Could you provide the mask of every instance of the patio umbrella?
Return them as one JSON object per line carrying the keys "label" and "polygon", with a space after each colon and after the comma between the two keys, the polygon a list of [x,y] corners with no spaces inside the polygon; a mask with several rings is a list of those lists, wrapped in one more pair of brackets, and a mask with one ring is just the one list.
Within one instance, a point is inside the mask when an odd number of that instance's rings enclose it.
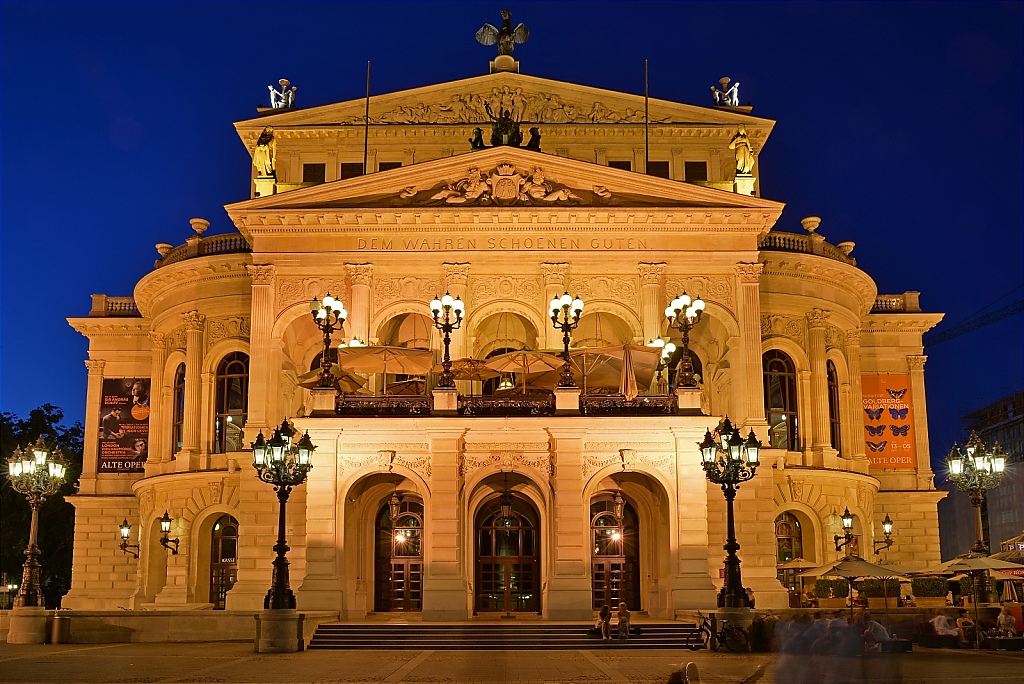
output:
{"label": "patio umbrella", "polygon": [[[461,358],[450,361],[452,365],[451,370],[456,379],[461,380],[483,381],[500,375],[501,374],[487,367],[487,361],[482,359],[470,358]],[[443,372],[443,364],[439,363],[433,367],[432,372],[436,374]]]}
{"label": "patio umbrella", "polygon": [[486,367],[500,374],[521,372],[524,376],[524,381],[521,392],[525,393],[527,384],[526,376],[530,373],[538,373],[562,368],[564,361],[560,358],[548,353],[520,350],[499,355],[488,360]]}
{"label": "patio umbrella", "polygon": [[885,592],[886,584],[885,580],[903,575],[909,571],[898,572],[895,566],[887,566],[871,563],[857,556],[847,556],[831,564],[800,574],[803,576],[823,576],[842,577],[848,580],[850,588],[850,617],[851,623],[853,616],[852,594],[854,581],[858,578],[878,578],[883,579],[883,594],[886,599],[885,604],[886,621],[889,621],[887,596]]}
{"label": "patio umbrella", "polygon": [[425,388],[425,381],[421,378],[414,378],[408,380],[391,383],[387,385],[387,394],[392,395],[423,395]]}
{"label": "patio umbrella", "polygon": [[812,561],[809,561],[801,557],[798,557],[781,564],[777,564],[777,569],[790,570],[788,569],[797,570],[804,570],[810,568],[818,567],[818,564]]}
{"label": "patio umbrella", "polygon": [[[660,359],[660,351],[656,348],[638,345],[617,345],[615,346],[577,349],[570,352],[570,361],[576,380],[584,389],[584,393],[593,388],[611,389],[631,400],[638,395],[638,388],[650,386]],[[530,382],[537,386],[552,387],[557,385],[560,373],[549,372],[536,377],[531,377]]]}
{"label": "patio umbrella", "polygon": [[387,346],[344,347],[338,350],[338,363],[343,370],[355,372],[381,373],[386,376],[387,372],[414,375],[426,375],[433,366],[433,354],[430,350]]}
{"label": "patio umbrella", "polygon": [[[334,383],[334,388],[344,393],[354,393],[366,385],[367,381],[366,379],[342,371],[338,365],[335,364],[330,367],[330,372],[333,377]],[[297,376],[298,386],[310,389],[317,388],[320,375],[320,369],[318,368],[301,375]]]}

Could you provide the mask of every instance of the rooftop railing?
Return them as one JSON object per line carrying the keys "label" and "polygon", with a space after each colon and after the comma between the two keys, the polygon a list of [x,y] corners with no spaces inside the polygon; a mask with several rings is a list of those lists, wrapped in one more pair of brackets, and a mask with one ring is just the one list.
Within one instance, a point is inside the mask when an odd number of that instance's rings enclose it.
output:
{"label": "rooftop railing", "polygon": [[136,303],[133,297],[111,297],[101,294],[94,294],[92,297],[92,306],[88,316],[93,317],[139,317],[141,316]]}
{"label": "rooftop railing", "polygon": [[921,312],[919,300],[920,292],[909,291],[902,294],[883,294],[876,296],[875,300],[870,313],[916,313]]}
{"label": "rooftop railing", "polygon": [[[155,262],[155,269],[192,258],[216,254],[241,253],[251,253],[251,246],[239,232],[204,237],[194,236],[188,239],[185,244],[173,248],[165,243],[157,246],[158,250],[161,250],[162,257]],[[164,252],[162,248],[167,248]]]}
{"label": "rooftop railing", "polygon": [[853,242],[844,242],[837,246],[830,244],[821,236],[815,233],[806,235],[784,232],[773,231],[764,235],[759,242],[759,249],[770,251],[780,251],[813,254],[855,266],[857,260],[850,255],[853,248]]}

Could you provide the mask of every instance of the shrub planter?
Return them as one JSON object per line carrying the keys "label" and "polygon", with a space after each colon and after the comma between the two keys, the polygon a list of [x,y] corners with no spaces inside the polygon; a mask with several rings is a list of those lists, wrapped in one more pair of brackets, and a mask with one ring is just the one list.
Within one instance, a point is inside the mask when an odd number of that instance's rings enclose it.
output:
{"label": "shrub planter", "polygon": [[846,598],[819,598],[818,601],[819,607],[823,609],[841,609],[847,607],[848,601]]}
{"label": "shrub planter", "polygon": [[919,597],[915,596],[916,605],[921,608],[942,608],[946,607],[946,597]]}

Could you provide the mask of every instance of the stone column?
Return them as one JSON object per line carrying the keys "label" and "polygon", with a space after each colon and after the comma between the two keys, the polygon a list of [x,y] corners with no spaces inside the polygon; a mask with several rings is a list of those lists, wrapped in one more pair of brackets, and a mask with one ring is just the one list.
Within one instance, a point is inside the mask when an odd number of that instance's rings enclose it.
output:
{"label": "stone column", "polygon": [[831,449],[827,376],[826,343],[825,339],[827,323],[830,311],[815,308],[806,313],[808,329],[808,352],[810,368],[811,395],[810,393],[812,448],[815,453],[815,460],[821,459],[828,468],[829,455],[834,458],[834,452],[828,454]]}
{"label": "stone column", "polygon": [[732,415],[733,423],[748,428],[753,428],[761,440],[767,444],[767,422],[765,418],[762,375],[759,277],[763,269],[762,263],[737,263],[735,267],[737,290],[737,312],[740,328],[740,343],[742,351],[742,364],[734,368],[732,376],[732,391],[747,399],[743,415]]}
{"label": "stone column", "polygon": [[933,473],[930,467],[930,446],[928,434],[924,368],[927,359],[927,355],[908,355],[906,359],[910,383],[910,391],[912,402],[911,408],[915,437],[915,446],[917,466],[918,489],[923,490],[933,489]]}
{"label": "stone column", "polygon": [[82,474],[79,479],[80,486],[79,495],[96,494],[96,476],[99,459],[99,434],[102,405],[102,391],[104,376],[103,372],[105,364],[105,360],[86,360],[85,364],[88,370],[87,394]]}
{"label": "stone column", "polygon": [[640,275],[641,309],[641,324],[644,338],[641,343],[645,344],[656,338],[660,338],[665,325],[663,298],[661,292],[661,281],[667,265],[663,262],[640,262],[638,266]]}
{"label": "stone column", "polygon": [[675,180],[684,180],[684,161],[682,157],[683,152],[682,148],[670,148],[670,177]]}
{"label": "stone column", "polygon": [[429,441],[431,456],[430,497],[426,505],[427,535],[425,551],[425,573],[423,587],[422,620],[428,622],[465,620],[469,618],[468,601],[468,587],[463,566],[459,532],[460,528],[459,463],[459,444],[464,432],[462,428],[442,429],[425,429]]}
{"label": "stone column", "polygon": [[709,548],[718,548],[719,540],[710,541],[708,530],[708,488],[698,452],[695,446],[703,437],[701,424],[696,421],[687,421],[694,423],[686,428],[670,428],[675,443],[676,477],[676,494],[669,493],[669,502],[675,501],[675,508],[669,513],[676,523],[674,563],[670,564],[670,571],[674,571],[671,600],[665,618],[675,618],[675,609],[710,608],[716,607],[716,590],[709,574]]}
{"label": "stone column", "polygon": [[194,310],[181,315],[186,327],[186,348],[185,409],[183,420],[183,446],[177,461],[177,469],[181,471],[190,470],[193,460],[198,458],[201,448],[200,433],[203,420],[202,409],[202,368],[204,356],[204,329],[206,316]]}
{"label": "stone column", "polygon": [[546,526],[554,533],[554,556],[551,566],[551,576],[546,594],[547,602],[545,616],[551,620],[590,620],[592,613],[592,598],[590,576],[589,506],[584,506],[583,489],[583,444],[586,433],[586,428],[552,428],[547,429],[552,438],[555,464],[552,477],[554,496],[551,514],[554,524]]}
{"label": "stone column", "polygon": [[[544,299],[539,309],[544,312],[546,320],[550,318],[549,302],[556,297],[560,296],[566,291],[568,263],[542,263],[541,268],[544,280]],[[561,333],[555,330],[553,326],[547,325],[543,336],[545,349],[561,349],[563,345]]]}
{"label": "stone column", "polygon": [[[468,275],[470,264],[465,263],[443,262],[445,288],[452,296],[461,298],[469,312],[468,291]],[[463,327],[451,333],[450,358],[455,359],[466,357],[466,337]]]}
{"label": "stone column", "polygon": [[365,344],[370,344],[371,300],[371,291],[373,263],[346,263],[345,268],[351,284],[351,294],[352,300],[347,307],[349,315],[345,325],[345,335],[348,339],[357,338]]}
{"label": "stone column", "polygon": [[804,369],[797,369],[797,403],[798,425],[797,435],[798,443],[798,449],[790,448],[794,451],[798,450],[802,452],[803,464],[808,466],[821,465],[814,460],[812,445],[813,441],[813,423],[812,412],[810,408],[812,391],[811,371]]}
{"label": "stone column", "polygon": [[275,265],[250,265],[246,266],[252,279],[249,352],[250,356],[247,417],[245,431],[255,437],[261,430],[269,437],[268,427],[276,423],[276,415],[270,415],[273,408],[273,395],[278,384],[275,377],[278,366],[273,363],[271,351],[273,328],[275,313]]}
{"label": "stone column", "polygon": [[845,422],[849,425],[851,436],[849,443],[845,442],[847,456],[855,461],[866,462],[865,443],[863,437],[863,400],[860,349],[861,334],[860,330],[849,330],[846,334],[845,354],[847,362],[850,384],[850,399]]}
{"label": "stone column", "polygon": [[166,341],[164,333],[151,332],[149,336],[152,344],[151,363],[150,406],[148,444],[148,455],[145,469],[148,477],[160,473],[159,464],[169,460],[172,452],[169,443],[169,432],[172,412],[164,410],[164,367],[166,363]]}

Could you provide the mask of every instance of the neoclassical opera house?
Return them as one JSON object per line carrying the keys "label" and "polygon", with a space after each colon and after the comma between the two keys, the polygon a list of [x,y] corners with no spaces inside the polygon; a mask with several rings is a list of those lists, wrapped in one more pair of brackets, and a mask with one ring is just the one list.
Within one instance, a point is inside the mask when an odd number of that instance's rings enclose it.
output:
{"label": "neoclassical opera house", "polygon": [[[383,95],[363,100],[299,109],[285,81],[258,116],[234,125],[253,158],[251,196],[226,205],[226,216],[176,229],[184,244],[157,244],[160,257],[128,297],[95,295],[89,315],[68,321],[89,340],[85,466],[77,496],[73,585],[62,605],[78,609],[155,608],[260,610],[270,584],[280,506],[272,487],[256,478],[251,444],[260,432],[269,438],[284,419],[316,446],[307,480],[293,491],[287,509],[288,558],[299,609],[337,611],[345,620],[386,612],[420,612],[424,620],[460,620],[488,613],[531,613],[549,619],[588,619],[605,602],[666,619],[685,609],[714,607],[722,575],[727,508],[721,489],[706,478],[697,444],[726,417],[764,442],[755,478],[739,487],[735,518],[744,582],[760,608],[788,606],[796,572],[778,566],[796,557],[823,564],[837,557],[833,540],[845,509],[853,514],[853,550],[869,558],[886,514],[894,521],[896,542],[882,557],[914,568],[939,561],[937,493],[930,470],[922,336],[942,315],[921,312],[917,293],[882,294],[852,256],[854,243],[827,241],[828,219],[783,217],[783,202],[761,197],[757,159],[775,125],[724,93],[706,106],[651,100],[638,96],[525,75],[501,59],[487,75]],[[347,319],[330,340],[331,387],[317,390],[325,339],[310,310],[328,294],[343,303]],[[450,338],[454,390],[440,382],[445,344],[430,303],[448,292],[465,310]],[[584,306],[569,335],[571,387],[562,387],[563,330],[553,325],[550,301],[566,292]],[[705,305],[685,340],[665,309],[683,293]],[[139,559],[119,549],[121,520],[128,521]]]}

